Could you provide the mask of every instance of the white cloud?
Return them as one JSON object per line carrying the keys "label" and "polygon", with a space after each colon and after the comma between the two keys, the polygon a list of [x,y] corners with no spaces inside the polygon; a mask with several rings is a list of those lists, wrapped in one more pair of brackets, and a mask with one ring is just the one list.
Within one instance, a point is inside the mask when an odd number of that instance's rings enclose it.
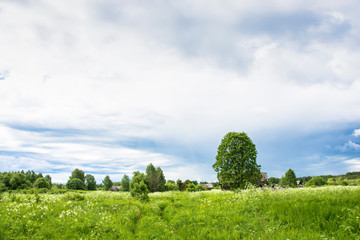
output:
{"label": "white cloud", "polygon": [[[5,76],[3,69],[10,69],[11,74],[6,74],[6,81],[0,81],[0,123],[55,129],[71,129],[82,130],[87,133],[73,139],[65,136],[51,137],[38,133],[10,129],[0,124],[0,128],[4,141],[0,142],[0,150],[38,153],[61,161],[66,166],[85,166],[86,162],[108,164],[108,169],[116,168],[130,172],[150,161],[169,167],[178,162],[177,157],[161,153],[123,147],[115,149],[98,143],[127,138],[144,138],[163,143],[172,142],[179,147],[190,148],[203,148],[215,145],[227,131],[245,131],[257,135],[291,128],[294,135],[323,130],[344,121],[353,122],[360,118],[360,83],[357,60],[360,56],[360,49],[355,42],[359,25],[354,11],[356,2],[339,3],[335,2],[305,4],[301,1],[268,3],[241,3],[237,1],[228,1],[224,3],[187,1],[161,5],[135,2],[118,4],[116,0],[93,5],[87,1],[69,2],[30,1],[25,5],[2,1],[0,5],[0,53],[0,79]],[[283,11],[288,12],[290,16],[297,11],[318,14],[321,24],[305,30],[304,34],[315,32],[329,32],[336,25],[351,23],[352,28],[346,36],[337,41],[322,41],[310,35],[305,36],[306,41],[297,40],[285,34],[280,37],[270,32],[263,33],[245,32],[238,26],[246,21],[250,13],[259,16],[275,14]],[[186,169],[202,169],[197,165],[191,165]],[[177,176],[175,168],[168,171],[170,175]],[[131,164],[132,167],[122,168],[120,164]],[[85,138],[96,143],[84,143]]]}
{"label": "white cloud", "polygon": [[349,171],[360,171],[360,158],[353,158],[355,159],[351,159],[344,161],[344,163],[349,165]]}
{"label": "white cloud", "polygon": [[360,129],[355,129],[353,133],[353,135],[357,137],[360,136]]}
{"label": "white cloud", "polygon": [[350,139],[349,141],[342,146],[340,146],[336,147],[336,149],[344,152],[351,151],[360,151],[360,145],[351,141]]}

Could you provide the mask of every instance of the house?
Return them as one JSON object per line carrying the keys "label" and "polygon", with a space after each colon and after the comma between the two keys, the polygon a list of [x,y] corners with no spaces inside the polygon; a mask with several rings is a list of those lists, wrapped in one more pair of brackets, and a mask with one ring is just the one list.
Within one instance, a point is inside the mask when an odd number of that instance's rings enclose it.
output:
{"label": "house", "polygon": [[213,185],[214,184],[201,184],[203,188],[206,188],[204,189],[210,190],[214,188]]}
{"label": "house", "polygon": [[120,191],[120,186],[112,186],[112,187],[108,189],[111,191],[115,191],[116,192]]}

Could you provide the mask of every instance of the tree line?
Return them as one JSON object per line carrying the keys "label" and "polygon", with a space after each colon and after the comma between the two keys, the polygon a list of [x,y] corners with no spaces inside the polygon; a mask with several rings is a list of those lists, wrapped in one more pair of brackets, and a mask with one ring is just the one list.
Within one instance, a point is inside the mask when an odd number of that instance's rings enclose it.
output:
{"label": "tree line", "polygon": [[[93,191],[94,190],[110,190],[113,186],[117,188],[116,190],[126,192],[130,192],[133,197],[143,200],[148,200],[147,194],[152,192],[175,191],[187,191],[191,192],[196,191],[201,191],[206,190],[200,185],[208,182],[202,182],[192,181],[188,179],[184,181],[180,179],[176,180],[166,180],[163,172],[160,167],[155,167],[151,162],[146,168],[145,172],[135,171],[131,179],[126,173],[119,182],[113,182],[108,174],[105,177],[101,183],[97,183],[95,177],[91,174],[86,174],[83,170],[79,169],[73,170],[66,184],[52,183],[49,175],[43,177],[42,173],[36,173],[30,170],[26,172],[22,171],[16,172],[0,172],[0,191],[14,190],[29,189],[33,188],[42,189],[60,189]],[[215,187],[219,185],[218,183],[212,183]]]}
{"label": "tree line", "polygon": [[344,186],[351,185],[360,185],[360,172],[349,172],[345,174],[339,175],[326,175],[314,176],[296,177],[295,172],[290,168],[285,174],[285,175],[280,178],[270,177],[269,180],[269,185],[279,185],[289,187],[294,187],[298,185],[307,186],[311,187],[312,186],[335,185],[340,185]]}

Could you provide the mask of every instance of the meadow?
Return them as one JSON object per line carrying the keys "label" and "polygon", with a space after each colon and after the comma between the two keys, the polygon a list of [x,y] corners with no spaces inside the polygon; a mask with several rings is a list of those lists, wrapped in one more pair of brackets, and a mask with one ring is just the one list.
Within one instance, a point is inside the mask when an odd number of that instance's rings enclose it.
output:
{"label": "meadow", "polygon": [[272,190],[268,189],[250,189],[233,192],[216,190],[200,192],[167,192],[150,194],[150,202],[142,202],[132,199],[129,193],[100,191],[90,192],[69,192],[61,194],[47,194],[3,193],[0,197],[0,226],[2,239],[360,239],[360,186],[337,186],[335,187],[303,188]]}

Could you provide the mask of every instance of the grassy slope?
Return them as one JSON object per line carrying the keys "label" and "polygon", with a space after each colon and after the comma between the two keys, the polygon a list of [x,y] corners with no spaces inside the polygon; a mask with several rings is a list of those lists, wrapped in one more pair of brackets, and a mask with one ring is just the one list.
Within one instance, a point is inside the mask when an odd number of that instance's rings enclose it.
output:
{"label": "grassy slope", "polygon": [[332,239],[360,239],[360,187],[328,187],[324,188],[310,188],[278,190],[279,191],[255,189],[237,192],[226,192],[216,191],[192,193],[180,192],[156,193],[150,195],[151,203],[142,203],[131,199],[127,193],[97,192],[85,193],[85,200],[75,200],[80,197],[73,193],[68,193],[64,195],[41,195],[37,203],[36,196],[23,194],[2,194],[0,204],[0,227],[8,238],[13,239],[150,239]]}

